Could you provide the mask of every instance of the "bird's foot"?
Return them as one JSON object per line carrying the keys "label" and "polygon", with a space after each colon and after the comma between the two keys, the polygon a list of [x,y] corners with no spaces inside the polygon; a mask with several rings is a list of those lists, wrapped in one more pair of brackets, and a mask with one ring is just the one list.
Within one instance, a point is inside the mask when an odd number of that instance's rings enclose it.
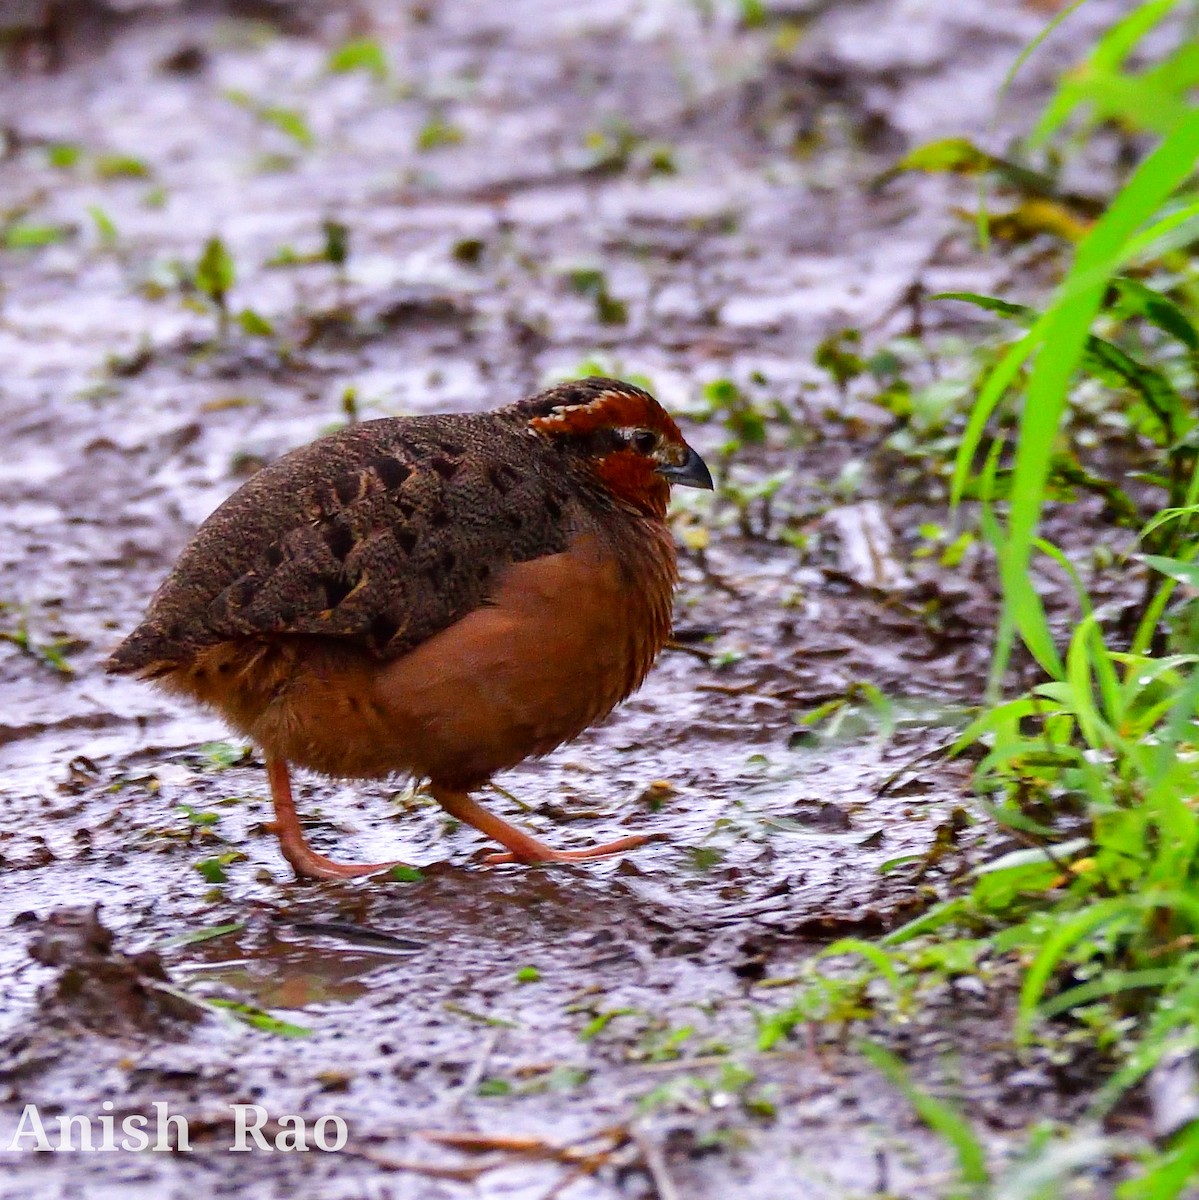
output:
{"label": "bird's foot", "polygon": [[397,866],[408,865],[397,861],[370,864],[334,862],[313,850],[304,841],[298,845],[280,838],[281,849],[284,856],[295,872],[298,878],[320,880],[341,880],[378,874]]}
{"label": "bird's foot", "polygon": [[407,865],[399,862],[391,862],[368,864],[344,864],[335,862],[314,851],[306,841],[294,804],[287,765],[281,760],[268,760],[267,767],[276,819],[272,828],[279,841],[281,852],[298,877],[319,880],[340,880],[378,874],[396,866]]}
{"label": "bird's foot", "polygon": [[660,839],[660,835],[631,835],[611,842],[579,850],[558,850],[529,837],[519,850],[514,849],[488,854],[481,861],[486,865],[499,865],[518,862],[528,864],[581,862],[616,854],[639,847],[647,842]]}
{"label": "bird's foot", "polygon": [[472,826],[505,847],[507,851],[490,854],[481,861],[489,865],[517,862],[529,864],[584,861],[632,849],[654,839],[657,835],[633,835],[605,844],[578,851],[558,851],[534,838],[527,833],[489,812],[466,794],[433,786],[432,795],[443,808],[457,819]]}

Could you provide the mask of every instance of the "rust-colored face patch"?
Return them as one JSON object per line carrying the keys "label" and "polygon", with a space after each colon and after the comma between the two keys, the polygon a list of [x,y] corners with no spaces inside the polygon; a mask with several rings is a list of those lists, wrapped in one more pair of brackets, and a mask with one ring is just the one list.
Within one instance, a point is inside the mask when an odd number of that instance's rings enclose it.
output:
{"label": "rust-colored face patch", "polygon": [[[613,381],[612,386],[597,391],[581,402],[563,404],[529,420],[530,428],[554,440],[567,440],[590,465],[592,472],[614,498],[649,515],[664,516],[669,500],[669,483],[656,471],[659,464],[680,462],[690,453],[675,422],[651,395],[636,387]],[[646,447],[639,446],[639,437],[656,434]]]}
{"label": "rust-colored face patch", "polygon": [[666,479],[656,472],[653,461],[633,451],[620,449],[595,459],[594,471],[610,493],[618,499],[648,514],[664,517],[669,503],[670,489]]}
{"label": "rust-colored face patch", "polygon": [[669,414],[647,393],[630,385],[601,392],[586,403],[566,405],[555,409],[547,415],[530,419],[530,427],[549,436],[573,435],[580,436],[606,429],[637,428],[649,429],[660,433],[666,442],[684,444],[681,432]]}

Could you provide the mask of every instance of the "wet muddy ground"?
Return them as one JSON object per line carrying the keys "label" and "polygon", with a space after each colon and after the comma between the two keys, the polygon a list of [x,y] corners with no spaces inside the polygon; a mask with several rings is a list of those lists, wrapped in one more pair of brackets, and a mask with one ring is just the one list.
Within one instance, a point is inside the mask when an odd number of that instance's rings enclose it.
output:
{"label": "wet muddy ground", "polygon": [[[57,30],[8,30],[0,194],[7,248],[0,251],[0,864],[6,883],[0,903],[0,1144],[30,1101],[44,1113],[150,1113],[156,1100],[189,1119],[192,1154],[3,1155],[2,1195],[523,1197],[933,1197],[949,1179],[947,1152],[849,1047],[820,1033],[757,1050],[758,1019],[788,1003],[788,977],[835,936],[879,933],[919,911],[999,843],[966,815],[968,766],[939,754],[987,675],[993,605],[984,562],[951,572],[915,555],[919,522],[944,515],[882,447],[889,417],[812,364],[820,339],[849,326],[876,340],[910,331],[972,331],[922,293],[998,287],[1013,263],[977,256],[953,207],[957,185],[922,177],[871,184],[905,149],[930,138],[984,130],[1005,69],[1046,17],[1039,5],[898,2],[782,5],[746,28],[733,5],[674,2],[509,5],[481,3],[234,8],[164,6],[121,14],[68,6]],[[302,806],[317,846],[342,860],[399,856],[420,868],[408,880],[315,886],[293,882],[269,832],[264,769],[212,720],[99,669],[199,520],[260,463],[346,419],[347,406],[364,416],[490,407],[595,367],[648,377],[663,402],[684,414],[701,410],[704,384],[728,378],[771,414],[765,441],[733,456],[723,496],[689,503],[676,520],[685,550],[674,647],[638,696],[571,746],[509,774],[487,802],[561,846],[647,830],[663,837],[621,861],[549,870],[481,866],[482,841],[409,787],[302,781]],[[967,977],[887,1034],[930,1089],[958,1100],[1001,1155],[1034,1120],[1074,1112],[1073,1084],[1013,1059],[1003,980]],[[350,1141],[339,1153],[229,1155],[231,1104],[346,1120]],[[184,279],[210,236],[220,235],[237,265],[228,332]],[[1003,105],[996,144],[1022,127],[1071,47],[1051,42]],[[810,736],[798,720],[867,682],[891,698],[893,731],[862,705],[828,735]],[[389,77],[326,71],[331,46],[373,35],[391,56]],[[52,909],[97,904],[114,937],[46,932]],[[686,425],[689,438],[718,462],[729,429],[714,421]],[[321,261],[328,220],[349,230],[347,262]],[[735,496],[786,470],[771,502]],[[1071,27],[1075,46],[1104,8]]]}

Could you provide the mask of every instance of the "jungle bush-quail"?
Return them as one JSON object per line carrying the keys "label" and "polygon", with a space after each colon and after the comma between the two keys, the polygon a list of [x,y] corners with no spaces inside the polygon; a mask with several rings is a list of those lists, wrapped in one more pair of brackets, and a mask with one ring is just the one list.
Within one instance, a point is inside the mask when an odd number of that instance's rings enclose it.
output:
{"label": "jungle bush-quail", "polygon": [[289,763],[335,777],[378,778],[400,773],[429,779],[431,793],[447,811],[507,847],[495,860],[574,861],[626,849],[645,840],[635,836],[583,851],[557,852],[484,810],[468,795],[497,773],[573,738],[639,687],[670,633],[677,558],[665,518],[671,483],[711,488],[710,472],[651,395],[625,382],[592,378],[562,385],[493,412],[374,420],[358,424],[291,452],[257,473],[201,525],[137,627],[106,664],[110,672],[132,673],[212,707],[265,752],[282,852],[300,876],[338,878],[380,870],[384,865],[339,865],[313,851],[303,836],[291,794]]}

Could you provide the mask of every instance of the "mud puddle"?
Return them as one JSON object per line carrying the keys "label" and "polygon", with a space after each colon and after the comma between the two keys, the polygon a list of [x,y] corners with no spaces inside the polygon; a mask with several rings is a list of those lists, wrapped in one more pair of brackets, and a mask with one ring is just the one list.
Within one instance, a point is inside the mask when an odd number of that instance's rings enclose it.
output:
{"label": "mud puddle", "polygon": [[[915,557],[916,527],[941,513],[935,497],[911,495],[880,448],[880,414],[837,391],[811,360],[819,339],[845,326],[903,332],[913,288],[986,290],[1000,267],[969,252],[942,180],[871,181],[913,143],[985,128],[998,80],[1044,16],[1024,5],[798,4],[746,29],[731,5],[624,4],[279,5],[274,26],[230,6],[178,4],[65,26],[51,49],[25,34],[0,91],[8,140],[0,186],[8,248],[0,251],[0,689],[0,928],[0,1145],[30,1102],[45,1111],[151,1113],[157,1101],[189,1119],[190,1154],[5,1155],[0,1195],[508,1196],[625,1197],[938,1195],[949,1167],[944,1150],[846,1046],[797,1038],[758,1050],[761,1018],[785,1004],[797,969],[834,938],[890,929],[934,901],[990,847],[963,807],[968,766],[943,754],[989,667],[990,593]],[[558,846],[651,831],[664,836],[618,862],[533,871],[480,866],[481,840],[411,788],[301,781],[301,805],[318,848],[343,859],[404,859],[405,878],[314,887],[291,881],[269,833],[264,771],[212,721],[98,670],[198,521],[259,464],[353,415],[492,407],[572,371],[644,373],[668,406],[696,413],[705,384],[726,380],[769,396],[788,417],[729,461],[723,498],[677,516],[684,554],[677,637],[641,694],[573,745],[507,775],[486,802]],[[913,1017],[907,1049],[930,1087],[945,1079],[1002,1152],[1017,1129],[1077,1102],[1014,1084],[999,989],[978,980]],[[172,989],[200,1006],[199,1019],[172,1032],[87,1029],[61,1004],[58,967],[28,957],[50,911],[97,904],[118,955],[157,954]],[[338,1154],[228,1153],[232,1105],[346,1121],[350,1140]],[[220,234],[237,268],[229,334],[186,279],[209,236]],[[1049,46],[1016,86],[1001,126],[1019,130],[1067,48]],[[389,56],[388,76],[326,70],[330,49],[358,35],[377,37]],[[716,418],[686,430],[717,461],[729,430]],[[322,260],[330,219],[349,231],[345,263]],[[147,987],[136,964],[113,978]]]}

